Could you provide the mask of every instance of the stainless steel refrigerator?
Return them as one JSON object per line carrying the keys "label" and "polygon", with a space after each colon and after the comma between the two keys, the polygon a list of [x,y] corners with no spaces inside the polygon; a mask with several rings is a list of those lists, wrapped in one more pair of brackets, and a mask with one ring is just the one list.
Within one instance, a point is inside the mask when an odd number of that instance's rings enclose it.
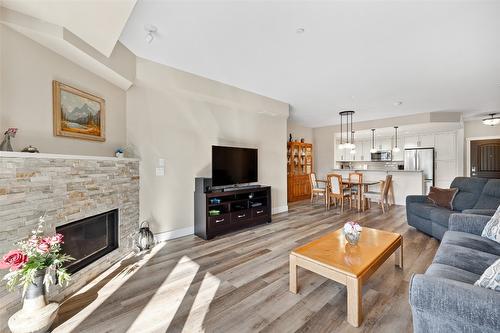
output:
{"label": "stainless steel refrigerator", "polygon": [[423,170],[424,181],[423,188],[424,194],[428,194],[431,186],[434,186],[434,148],[411,148],[405,149],[404,160],[404,169],[409,171],[416,170]]}

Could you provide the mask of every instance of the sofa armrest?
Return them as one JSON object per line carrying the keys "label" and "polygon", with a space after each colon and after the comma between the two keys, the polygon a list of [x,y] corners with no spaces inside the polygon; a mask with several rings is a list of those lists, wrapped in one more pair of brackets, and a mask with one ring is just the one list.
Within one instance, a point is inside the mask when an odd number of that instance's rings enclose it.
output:
{"label": "sofa armrest", "polygon": [[432,314],[437,317],[450,319],[454,321],[461,321],[473,324],[480,327],[488,328],[494,331],[500,330],[500,293],[493,290],[474,286],[470,284],[438,277],[420,274],[417,274],[412,277],[410,284],[410,304],[414,309]]}
{"label": "sofa armrest", "polygon": [[426,203],[430,202],[430,201],[426,195],[408,195],[406,198],[406,203],[407,205],[410,203]]}
{"label": "sofa armrest", "polygon": [[457,213],[450,216],[449,223],[449,231],[457,231],[469,233],[477,235],[481,235],[482,232],[485,226],[490,219],[489,216],[469,214],[461,214]]}
{"label": "sofa armrest", "polygon": [[496,209],[468,209],[461,212],[465,214],[470,214],[481,215],[490,216],[490,217],[494,215],[496,211]]}

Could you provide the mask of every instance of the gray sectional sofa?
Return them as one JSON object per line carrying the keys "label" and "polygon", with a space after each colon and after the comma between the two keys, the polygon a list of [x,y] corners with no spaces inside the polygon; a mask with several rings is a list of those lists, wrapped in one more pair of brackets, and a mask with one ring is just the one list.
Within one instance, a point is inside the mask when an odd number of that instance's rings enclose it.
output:
{"label": "gray sectional sofa", "polygon": [[491,217],[482,215],[462,214],[452,214],[450,218],[449,229],[445,234],[431,265],[424,274],[417,274],[412,277],[410,284],[410,302],[412,310],[414,333],[476,332],[487,333],[500,332],[500,292],[479,287],[473,285],[487,268],[500,257],[500,244],[494,241],[480,236],[483,229]]}
{"label": "gray sectional sofa", "polygon": [[453,181],[450,187],[460,189],[453,200],[453,210],[451,210],[433,205],[427,197],[422,195],[413,195],[407,196],[406,200],[407,220],[408,224],[429,235],[441,240],[444,234],[449,229],[449,219],[452,214],[459,212],[471,214],[492,215],[500,204],[500,179],[491,179],[464,177],[457,177]]}

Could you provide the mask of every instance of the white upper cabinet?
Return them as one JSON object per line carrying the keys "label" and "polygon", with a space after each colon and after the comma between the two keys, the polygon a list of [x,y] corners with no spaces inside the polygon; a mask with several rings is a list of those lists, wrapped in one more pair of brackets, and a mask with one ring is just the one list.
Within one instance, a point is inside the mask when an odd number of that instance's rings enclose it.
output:
{"label": "white upper cabinet", "polygon": [[456,160],[456,133],[451,132],[449,133],[443,133],[435,135],[435,146],[436,160]]}
{"label": "white upper cabinet", "polygon": [[435,146],[435,135],[433,134],[425,134],[427,135],[405,136],[404,139],[404,148],[415,148],[419,147],[426,148],[430,148]]}
{"label": "white upper cabinet", "polygon": [[425,135],[420,135],[419,138],[419,147],[427,148],[434,147],[435,145],[435,135],[433,134],[427,134]]}
{"label": "white upper cabinet", "polygon": [[383,138],[378,138],[378,140],[376,140],[376,148],[377,146],[379,150],[392,150],[392,139],[389,137],[381,137]]}
{"label": "white upper cabinet", "polygon": [[405,136],[404,139],[404,148],[413,148],[418,147],[419,139],[419,137],[417,136]]}
{"label": "white upper cabinet", "polygon": [[371,161],[371,151],[370,153],[371,147],[371,141],[366,141],[362,142],[363,151],[362,160],[365,161]]}

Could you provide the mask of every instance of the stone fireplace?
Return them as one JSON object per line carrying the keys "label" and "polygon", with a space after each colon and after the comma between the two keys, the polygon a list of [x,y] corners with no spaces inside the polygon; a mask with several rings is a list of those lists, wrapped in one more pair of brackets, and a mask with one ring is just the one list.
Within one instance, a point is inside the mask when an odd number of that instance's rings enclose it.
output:
{"label": "stone fireplace", "polygon": [[[14,243],[30,235],[31,230],[36,226],[40,215],[46,213],[46,232],[51,234],[57,231],[66,235],[66,250],[79,258],[67,268],[73,272],[70,284],[66,288],[52,287],[48,296],[50,300],[60,301],[83,286],[131,251],[132,243],[130,235],[138,228],[139,218],[139,160],[135,159],[46,154],[39,154],[0,152],[0,256],[14,247]],[[0,284],[0,322],[6,323],[9,316],[21,307],[21,292],[8,293],[3,280]],[[0,271],[0,279],[5,275],[7,271]]]}

